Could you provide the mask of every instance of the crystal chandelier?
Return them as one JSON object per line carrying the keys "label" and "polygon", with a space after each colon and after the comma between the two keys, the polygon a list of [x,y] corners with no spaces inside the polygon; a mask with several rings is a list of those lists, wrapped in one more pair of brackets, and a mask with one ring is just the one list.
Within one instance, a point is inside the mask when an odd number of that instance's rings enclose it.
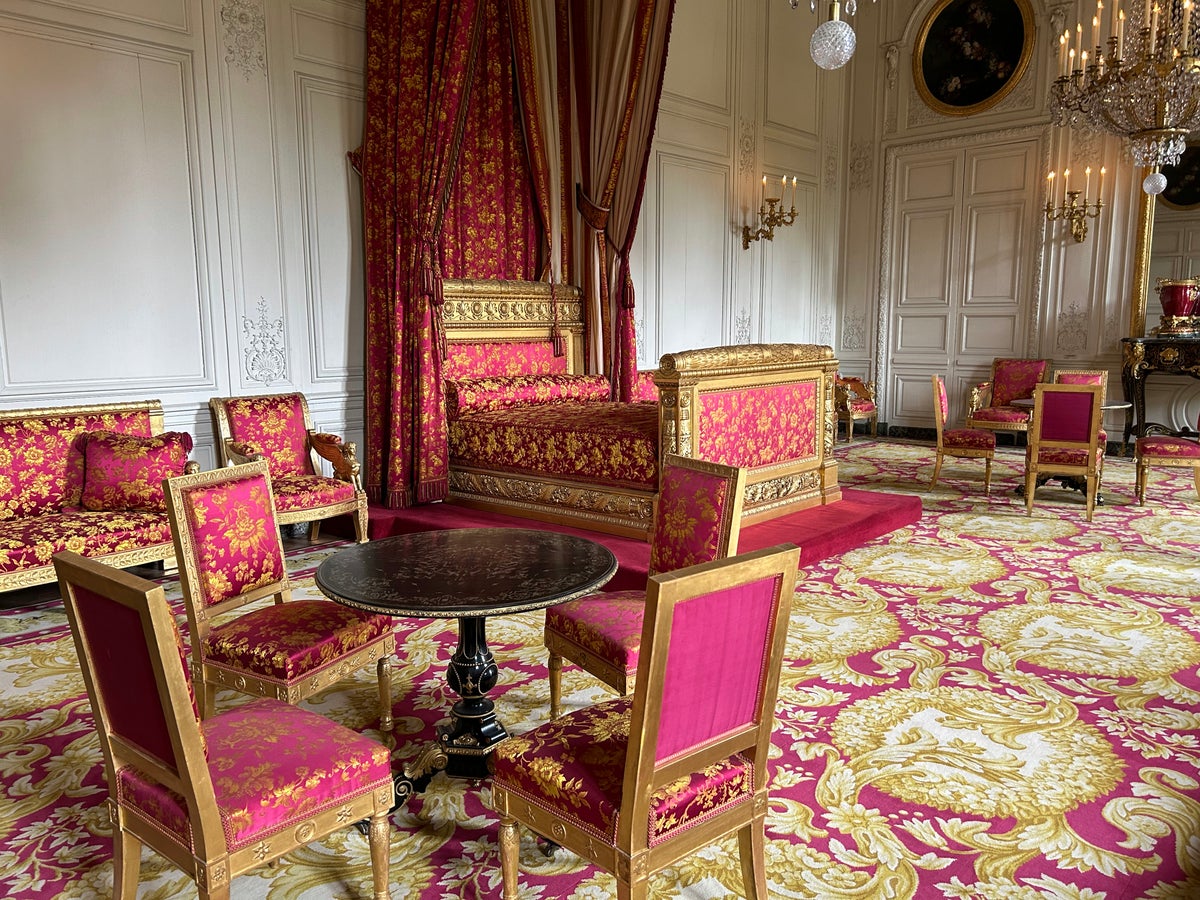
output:
{"label": "crystal chandelier", "polygon": [[[1059,39],[1059,73],[1051,88],[1050,107],[1053,124],[1111,133],[1126,138],[1129,151],[1137,165],[1153,168],[1178,164],[1188,134],[1200,126],[1200,63],[1191,31],[1193,0],[1127,0],[1124,9],[1120,0],[1114,0],[1111,12],[1099,1],[1089,30],[1077,23],[1074,35],[1067,29]],[[1155,170],[1143,185],[1148,193],[1158,193],[1165,185],[1165,179]],[[1084,45],[1085,33],[1090,33],[1091,43]]]}
{"label": "crystal chandelier", "polygon": [[[810,41],[810,54],[815,63],[822,68],[829,70],[835,70],[845,65],[851,59],[856,47],[856,37],[853,29],[848,22],[841,19],[842,4],[837,0],[832,0],[829,5],[829,18],[818,26],[814,32]],[[857,0],[845,0],[844,8],[846,15],[851,16],[855,14],[857,7]],[[810,11],[816,12],[817,0],[810,0]],[[800,0],[789,0],[792,9],[798,8]]]}

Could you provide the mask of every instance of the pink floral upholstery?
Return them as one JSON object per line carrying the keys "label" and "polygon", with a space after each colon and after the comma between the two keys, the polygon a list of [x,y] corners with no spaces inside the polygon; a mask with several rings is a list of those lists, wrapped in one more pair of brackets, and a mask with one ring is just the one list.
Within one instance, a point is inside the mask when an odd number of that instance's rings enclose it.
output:
{"label": "pink floral upholstery", "polygon": [[697,458],[734,466],[750,468],[814,457],[817,451],[816,381],[801,382],[731,391],[701,393],[698,412]]}
{"label": "pink floral upholstery", "polygon": [[1137,439],[1135,447],[1135,456],[1142,457],[1191,458],[1200,460],[1200,442],[1171,436],[1152,436]]}
{"label": "pink floral upholstery", "polygon": [[627,674],[636,674],[645,608],[645,590],[628,590],[597,593],[572,601],[547,608],[546,629],[572,642],[588,652],[625,670]]}
{"label": "pink floral upholstery", "polygon": [[[991,407],[1009,406],[1014,399],[1029,398],[1033,396],[1034,388],[1042,379],[1049,363],[1045,360],[1031,359],[1000,359],[995,360],[993,368]],[[976,412],[975,419],[980,416]]]}
{"label": "pink floral upholstery", "polygon": [[277,512],[281,513],[296,509],[311,510],[323,506],[353,500],[356,494],[356,487],[350,483],[320,475],[296,475],[272,478],[272,488]]}
{"label": "pink floral upholstery", "polygon": [[165,502],[162,485],[164,479],[183,474],[193,443],[190,435],[183,432],[169,432],[147,437],[96,430],[84,435],[85,475],[81,506],[92,511],[117,511],[128,510],[165,511]]}
{"label": "pink floral upholstery", "polygon": [[365,613],[323,600],[294,600],[282,604],[263,607],[244,614],[229,622],[213,627],[207,638],[203,655],[208,663],[285,682],[306,676],[389,633],[392,628],[392,617]]}
{"label": "pink floral upholstery", "polygon": [[565,400],[588,401],[608,401],[610,397],[610,385],[603,375],[579,375],[553,374],[549,375],[524,375],[482,378],[446,383],[447,416],[454,418],[469,411],[506,409],[517,405],[547,403]]}
{"label": "pink floral upholstery", "polygon": [[515,407],[503,410],[474,411],[450,423],[449,442],[451,464],[457,467],[478,467],[493,471],[523,473],[654,490],[658,471],[658,410],[656,404],[564,401],[557,403]]}
{"label": "pink floral upholstery", "polygon": [[302,396],[297,393],[272,396],[228,398],[225,403],[232,441],[249,445],[267,458],[272,478],[294,475],[313,475],[312,461],[307,442],[307,433]]}
{"label": "pink floral upholstery", "polygon": [[1065,384],[1083,384],[1087,385],[1098,384],[1104,384],[1105,380],[1103,374],[1099,373],[1081,372],[1065,372],[1056,374],[1055,379],[1056,383]]}
{"label": "pink floral upholstery", "polygon": [[632,402],[651,401],[658,402],[658,391],[657,386],[654,382],[654,376],[657,370],[644,370],[637,373],[633,383],[633,388],[630,400]]}
{"label": "pink floral upholstery", "polygon": [[662,490],[656,514],[649,567],[650,574],[671,571],[715,559],[720,556],[725,520],[725,510],[730,501],[728,480],[717,475],[671,465],[664,470]]}
{"label": "pink floral upholstery", "polygon": [[[391,778],[389,751],[384,746],[314,713],[272,700],[257,699],[202,723],[208,746],[209,767],[222,826],[231,852],[271,837],[275,833],[362,794],[365,788],[388,788]],[[176,842],[191,847],[192,833],[183,799],[135,768],[125,767],[117,773],[118,799],[158,825],[164,835]]]}
{"label": "pink floral upholstery", "polygon": [[972,421],[984,421],[1000,423],[1027,423],[1031,414],[1031,410],[1007,406],[1005,407],[987,407],[976,410],[971,416]]}
{"label": "pink floral upholstery", "polygon": [[447,358],[443,361],[442,370],[443,378],[450,381],[481,378],[502,375],[567,374],[567,356],[555,356],[552,341],[526,342],[490,341],[486,342],[452,342],[447,345]]}
{"label": "pink floral upholstery", "polygon": [[52,513],[0,521],[0,574],[51,565],[53,555],[63,550],[71,550],[85,556],[93,557],[160,545],[171,546],[171,535],[168,519],[164,514],[147,512],[86,512]]}
{"label": "pink floral upholstery", "polygon": [[[549,810],[558,818],[567,818],[582,829],[610,843],[615,841],[619,820],[632,702],[632,698],[619,698],[564,715],[525,734],[512,737],[498,746],[493,755],[494,770],[493,783],[530,803]],[[686,777],[653,795],[647,835],[652,846],[700,823],[717,812],[750,800],[753,790],[753,769],[745,758],[736,755],[704,771]]]}
{"label": "pink floral upholstery", "polygon": [[194,542],[201,584],[192,586],[199,591],[204,605],[213,605],[258,587],[280,580],[284,573],[282,552],[272,512],[271,493],[266,479],[259,474],[212,486],[200,485],[188,489],[184,495],[181,515],[185,518],[187,531]]}
{"label": "pink floral upholstery", "polygon": [[76,446],[76,440],[82,432],[99,430],[144,436],[151,435],[150,415],[145,409],[101,414],[32,416],[0,422],[0,520],[20,518],[79,506],[83,485],[84,465],[82,444]]}
{"label": "pink floral upholstery", "polygon": [[1039,464],[1065,465],[1083,467],[1088,465],[1088,451],[1079,449],[1057,448],[1041,448],[1038,454],[1038,460]]}
{"label": "pink floral upholstery", "polygon": [[943,448],[947,450],[962,449],[994,450],[996,443],[996,438],[993,432],[980,429],[951,429],[942,431]]}

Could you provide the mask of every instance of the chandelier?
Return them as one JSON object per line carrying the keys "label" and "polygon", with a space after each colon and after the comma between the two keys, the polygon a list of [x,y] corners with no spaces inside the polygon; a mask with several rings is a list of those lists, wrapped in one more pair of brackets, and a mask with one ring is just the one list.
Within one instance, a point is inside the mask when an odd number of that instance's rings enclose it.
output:
{"label": "chandelier", "polygon": [[[1074,36],[1068,28],[1059,38],[1059,72],[1051,88],[1050,107],[1054,125],[1111,133],[1125,138],[1130,154],[1138,165],[1154,169],[1178,163],[1189,133],[1200,127],[1200,60],[1192,33],[1193,0],[1125,0],[1114,0],[1111,12],[1099,0],[1090,30],[1077,23]],[[1166,178],[1154,170],[1142,185],[1148,193],[1158,193],[1165,187]],[[1090,34],[1090,43],[1084,44],[1085,34]]]}
{"label": "chandelier", "polygon": [[[810,55],[817,65],[828,70],[835,70],[845,65],[851,59],[856,47],[856,35],[850,24],[841,19],[842,3],[838,0],[833,0],[829,4],[829,18],[817,27],[810,40]],[[855,14],[857,7],[857,0],[845,0],[844,9],[846,15],[851,16]],[[810,11],[815,12],[817,7],[817,0],[809,0]],[[792,9],[798,8],[800,0],[788,0]]]}

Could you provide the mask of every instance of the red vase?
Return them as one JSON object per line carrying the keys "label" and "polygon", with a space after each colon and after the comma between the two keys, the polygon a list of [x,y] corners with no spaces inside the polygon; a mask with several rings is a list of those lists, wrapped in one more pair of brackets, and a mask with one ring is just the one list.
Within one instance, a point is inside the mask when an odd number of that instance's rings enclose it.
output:
{"label": "red vase", "polygon": [[1168,316],[1178,317],[1191,315],[1200,296],[1200,288],[1194,279],[1173,281],[1165,279],[1158,279],[1158,291],[1164,314]]}

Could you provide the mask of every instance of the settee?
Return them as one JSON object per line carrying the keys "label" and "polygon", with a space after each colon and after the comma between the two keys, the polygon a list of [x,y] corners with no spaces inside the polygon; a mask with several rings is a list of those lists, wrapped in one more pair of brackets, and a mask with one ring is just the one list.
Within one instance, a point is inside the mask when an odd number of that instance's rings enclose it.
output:
{"label": "settee", "polygon": [[187,459],[193,443],[185,432],[163,432],[163,408],[158,400],[106,404],[0,411],[0,592],[55,581],[52,555],[65,549],[120,567],[175,559],[162,486],[163,478],[200,470],[198,463]]}
{"label": "settee", "polygon": [[656,372],[639,374],[632,402],[613,402],[604,376],[583,374],[583,317],[579,290],[533,282],[446,280],[443,319],[447,349],[443,364],[449,431],[450,500],[461,504],[612,533],[646,537],[652,524],[662,459],[673,454],[747,468],[743,523],[748,524],[841,499],[833,447],[836,427],[833,392],[838,362],[829,346],[808,344],[760,344],[698,349],[664,355]]}

